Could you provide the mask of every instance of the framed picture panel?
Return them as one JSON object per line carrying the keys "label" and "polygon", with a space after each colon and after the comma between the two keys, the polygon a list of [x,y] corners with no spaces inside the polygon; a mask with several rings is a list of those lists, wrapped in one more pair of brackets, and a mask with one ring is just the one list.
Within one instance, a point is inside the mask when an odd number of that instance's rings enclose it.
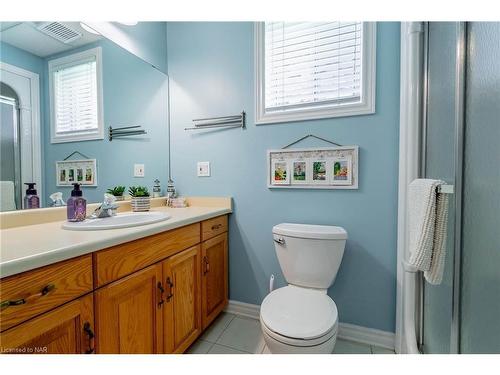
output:
{"label": "framed picture panel", "polygon": [[292,149],[267,150],[268,175],[267,188],[338,189],[358,189],[358,146],[339,146],[339,147]]}
{"label": "framed picture panel", "polygon": [[79,183],[84,186],[97,186],[97,174],[96,159],[86,159],[82,160],[74,160],[56,161],[56,186],[70,186],[74,183]]}

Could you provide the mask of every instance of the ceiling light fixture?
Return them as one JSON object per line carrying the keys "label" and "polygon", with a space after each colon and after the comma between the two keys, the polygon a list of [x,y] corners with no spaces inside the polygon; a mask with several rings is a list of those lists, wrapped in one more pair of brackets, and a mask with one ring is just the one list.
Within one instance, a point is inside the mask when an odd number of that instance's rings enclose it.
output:
{"label": "ceiling light fixture", "polygon": [[125,22],[121,21],[117,21],[117,23],[127,26],[134,26],[138,24],[138,22],[136,21]]}

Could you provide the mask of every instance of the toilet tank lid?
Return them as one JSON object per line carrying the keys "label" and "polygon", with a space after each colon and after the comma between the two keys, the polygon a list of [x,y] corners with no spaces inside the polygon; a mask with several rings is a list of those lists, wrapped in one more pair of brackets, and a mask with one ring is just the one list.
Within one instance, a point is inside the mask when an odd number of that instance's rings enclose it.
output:
{"label": "toilet tank lid", "polygon": [[282,223],[273,227],[273,234],[292,237],[311,239],[347,239],[347,233],[344,228],[337,226],[317,225],[286,223]]}

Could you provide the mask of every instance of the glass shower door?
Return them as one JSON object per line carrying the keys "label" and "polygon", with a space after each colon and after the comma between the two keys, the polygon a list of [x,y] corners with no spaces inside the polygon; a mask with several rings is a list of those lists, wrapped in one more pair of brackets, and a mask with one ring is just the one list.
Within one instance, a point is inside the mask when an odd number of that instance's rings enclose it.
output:
{"label": "glass shower door", "polygon": [[500,42],[500,23],[473,22],[467,23],[430,22],[428,28],[428,48],[426,126],[423,154],[424,176],[443,180],[455,185],[455,196],[450,197],[447,250],[443,284],[435,286],[423,282],[423,303],[422,340],[424,353],[500,353]]}
{"label": "glass shower door", "polygon": [[468,52],[467,57],[465,109],[464,181],[463,200],[462,257],[460,318],[460,353],[500,353],[500,41],[500,23],[472,22],[467,25]]}

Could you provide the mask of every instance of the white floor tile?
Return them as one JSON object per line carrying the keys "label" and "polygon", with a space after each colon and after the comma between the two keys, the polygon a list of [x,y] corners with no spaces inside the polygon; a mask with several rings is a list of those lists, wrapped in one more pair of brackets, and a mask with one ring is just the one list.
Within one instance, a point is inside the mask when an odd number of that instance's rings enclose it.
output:
{"label": "white floor tile", "polygon": [[372,354],[394,354],[396,353],[392,350],[375,346],[371,345]]}
{"label": "white floor tile", "polygon": [[214,344],[210,342],[204,341],[200,339],[199,339],[185,352],[188,354],[206,354]]}
{"label": "white floor tile", "polygon": [[224,331],[217,341],[217,343],[239,350],[251,353],[261,353],[265,344],[261,330],[260,323],[258,320],[235,317]]}
{"label": "white floor tile", "polygon": [[215,320],[206,330],[200,338],[202,340],[210,342],[215,343],[222,333],[230,323],[235,317],[236,315],[223,312],[218,316]]}
{"label": "white floor tile", "polygon": [[251,354],[241,351],[228,347],[216,344],[215,343],[209,351],[208,354]]}
{"label": "white floor tile", "polygon": [[334,350],[334,354],[371,354],[371,350],[370,346],[358,343],[345,340],[340,340],[338,338]]}

